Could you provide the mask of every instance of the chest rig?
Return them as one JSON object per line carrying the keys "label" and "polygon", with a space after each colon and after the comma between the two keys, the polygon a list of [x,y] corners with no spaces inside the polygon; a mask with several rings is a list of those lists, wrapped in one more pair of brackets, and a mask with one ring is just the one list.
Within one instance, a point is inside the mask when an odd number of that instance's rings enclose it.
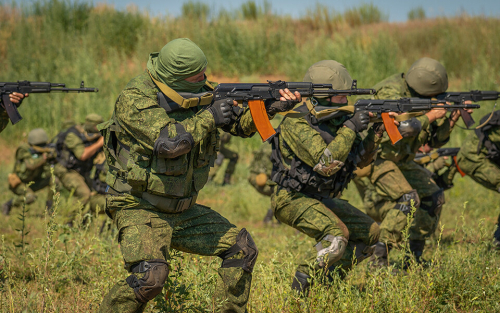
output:
{"label": "chest rig", "polygon": [[[353,172],[356,168],[358,160],[357,157],[357,148],[352,149],[347,158],[343,167],[333,175],[329,177],[325,177],[314,171],[312,167],[307,164],[294,155],[291,160],[289,169],[284,164],[282,154],[279,147],[281,130],[281,125],[276,131],[277,133],[271,142],[273,150],[271,157],[273,164],[273,168],[271,177],[272,181],[289,191],[296,191],[317,199],[338,197],[354,176]],[[335,113],[319,119],[319,120],[310,114],[304,116],[310,127],[318,132],[326,145],[330,144],[336,136],[328,126],[326,122],[334,118],[341,118]],[[302,113],[308,109],[304,105],[294,110]],[[290,146],[283,140],[281,140],[283,147],[290,150]]]}
{"label": "chest rig", "polygon": [[64,166],[65,168],[74,170],[83,175],[91,170],[93,158],[83,161],[78,159],[75,155],[71,150],[67,148],[64,142],[68,134],[72,133],[76,135],[83,143],[85,147],[92,145],[100,136],[100,134],[89,135],[82,130],[80,126],[73,126],[57,135],[56,147],[56,158],[57,162]]}

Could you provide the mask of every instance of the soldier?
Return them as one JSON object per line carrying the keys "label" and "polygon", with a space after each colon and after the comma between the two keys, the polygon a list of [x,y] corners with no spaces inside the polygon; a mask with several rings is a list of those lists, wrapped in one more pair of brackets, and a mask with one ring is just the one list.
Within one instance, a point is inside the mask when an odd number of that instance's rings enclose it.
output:
{"label": "soldier", "polygon": [[[372,260],[382,266],[387,264],[387,252],[402,241],[402,230],[407,226],[407,215],[412,211],[412,204],[416,209],[410,231],[409,238],[410,250],[420,263],[425,243],[425,239],[431,235],[436,229],[444,199],[444,192],[431,178],[431,173],[413,161],[417,150],[427,142],[431,148],[438,148],[445,144],[449,139],[450,132],[460,115],[459,111],[453,112],[449,119],[445,115],[447,110],[439,109],[433,109],[425,114],[400,123],[399,129],[404,138],[393,146],[386,135],[381,144],[381,150],[369,174],[370,181],[377,195],[369,191],[369,196],[379,201],[375,204],[369,205],[365,204],[367,214],[375,220],[380,223],[380,241],[377,245]],[[404,97],[432,97],[446,91],[448,87],[448,77],[445,69],[438,61],[428,58],[423,58],[416,61],[408,70],[407,74],[401,73],[393,75],[374,86],[377,92],[374,98],[381,99],[398,99]]]}
{"label": "soldier", "polygon": [[[23,98],[27,97],[30,95],[28,93],[24,94],[14,92],[10,94],[9,95],[10,101],[15,104],[19,107],[21,105]],[[8,115],[4,108],[0,106],[0,132],[3,131],[8,124],[10,120]],[[2,101],[0,97],[0,105]]]}
{"label": "soldier", "polygon": [[[253,158],[249,168],[250,170],[250,174],[248,178],[249,183],[261,194],[265,196],[272,196],[272,187],[268,184],[268,180],[271,178],[272,168],[272,164],[271,159],[272,149],[269,144],[262,144],[258,150],[253,152]],[[269,208],[267,213],[264,218],[264,223],[267,224],[272,222],[274,216],[272,208]]]}
{"label": "soldier", "polygon": [[[458,166],[463,173],[469,175],[472,179],[486,188],[500,193],[500,110],[494,112],[490,117],[490,113],[481,119],[480,125],[485,125],[476,129],[475,133],[470,133],[462,145],[457,157],[457,162]],[[494,234],[494,247],[500,250],[500,215],[499,217],[496,230]]]}
{"label": "soldier", "polygon": [[[360,262],[371,254],[371,246],[378,242],[379,234],[379,226],[371,218],[339,197],[351,178],[356,166],[363,167],[372,162],[384,129],[380,123],[374,124],[363,141],[358,133],[368,128],[370,114],[360,111],[352,116],[344,115],[338,116],[335,112],[322,117],[317,117],[311,113],[301,118],[285,118],[278,129],[272,143],[272,160],[273,164],[272,181],[276,183],[271,198],[274,214],[279,221],[292,227],[314,239],[316,244],[298,266],[291,287],[301,294],[306,294],[311,283],[310,279],[315,271],[322,270],[327,273],[339,266],[344,273],[351,268],[353,258]],[[303,81],[321,84],[332,84],[334,89],[349,89],[352,83],[352,79],[344,66],[336,61],[324,60],[310,66]],[[320,103],[323,106],[347,106],[347,96],[335,96],[330,98],[314,98],[306,100]],[[304,104],[293,111],[308,112],[307,106]]]}
{"label": "soldier", "polygon": [[209,181],[213,180],[219,168],[222,164],[225,158],[229,160],[225,173],[224,178],[223,185],[230,184],[231,182],[231,178],[235,170],[236,165],[239,157],[238,153],[227,148],[227,144],[231,141],[231,134],[223,132],[220,138],[220,149],[218,153],[216,158],[215,165],[211,170],[209,176]]}
{"label": "soldier", "polygon": [[[222,259],[216,296],[223,312],[245,312],[250,290],[253,269],[258,253],[257,248],[249,233],[244,229],[239,229],[215,211],[205,206],[196,204],[198,194],[208,180],[210,166],[214,164],[219,143],[218,127],[234,135],[245,137],[253,135],[256,129],[248,109],[232,107],[233,101],[221,100],[212,103],[212,97],[205,99],[184,99],[177,92],[195,93],[212,90],[215,84],[208,81],[205,75],[207,60],[201,49],[187,38],[173,40],[165,45],[159,53],[152,53],[147,64],[147,71],[132,79],[118,97],[111,120],[102,125],[109,169],[106,181],[109,185],[106,208],[106,213],[113,218],[119,232],[119,241],[126,268],[130,273],[128,278],[120,280],[105,297],[100,307],[100,312],[143,312],[148,301],[161,293],[168,274],[168,261],[170,248],[193,254],[218,256]],[[282,100],[271,103],[267,108],[270,115],[290,109],[300,98],[300,94],[281,90]]]}
{"label": "soldier", "polygon": [[107,186],[106,181],[106,176],[108,171],[108,167],[105,156],[104,151],[100,151],[94,159],[93,164],[89,177],[91,181],[91,188],[92,190],[89,202],[90,206],[90,210],[92,214],[104,214],[105,207],[106,203],[106,190]]}
{"label": "soldier", "polygon": [[[33,203],[37,197],[35,192],[47,187],[52,187],[51,173],[50,171],[51,165],[55,159],[55,148],[47,147],[48,135],[42,128],[36,128],[29,132],[28,137],[28,144],[21,144],[18,148],[15,155],[16,159],[13,172],[8,175],[9,188],[16,196],[2,205],[2,214],[8,215],[13,207],[20,207],[23,203],[28,204]],[[52,206],[52,199],[53,197],[52,188],[49,188],[46,204],[47,209],[50,210]],[[29,187],[26,185],[33,182]]]}
{"label": "soldier", "polygon": [[59,133],[56,140],[57,159],[58,163],[55,167],[55,173],[63,186],[69,191],[74,190],[75,197],[79,200],[82,205],[86,205],[90,199],[91,193],[90,188],[91,184],[89,175],[93,165],[93,160],[98,151],[103,147],[103,139],[97,128],[97,124],[104,122],[102,117],[96,114],[90,114],[86,117],[84,125],[75,125],[68,128]]}

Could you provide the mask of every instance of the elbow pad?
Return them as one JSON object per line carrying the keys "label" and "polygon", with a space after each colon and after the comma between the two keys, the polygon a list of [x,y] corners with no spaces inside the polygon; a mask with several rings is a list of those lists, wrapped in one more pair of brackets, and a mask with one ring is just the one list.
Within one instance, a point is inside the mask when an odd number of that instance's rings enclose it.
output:
{"label": "elbow pad", "polygon": [[409,137],[413,137],[418,135],[422,129],[422,126],[420,121],[415,118],[413,118],[400,122],[398,129],[401,134],[403,138]]}
{"label": "elbow pad", "polygon": [[332,154],[328,148],[327,147],[324,151],[323,155],[320,159],[318,163],[314,166],[313,170],[323,176],[328,177],[332,176],[334,174],[340,170],[344,164],[345,163],[338,160],[333,160]]}
{"label": "elbow pad", "polygon": [[161,130],[159,138],[155,142],[153,152],[157,157],[170,159],[175,158],[181,155],[189,153],[194,146],[194,140],[191,134],[185,131],[184,127],[180,124],[176,123],[177,136],[173,138],[169,138],[168,133],[168,126]]}

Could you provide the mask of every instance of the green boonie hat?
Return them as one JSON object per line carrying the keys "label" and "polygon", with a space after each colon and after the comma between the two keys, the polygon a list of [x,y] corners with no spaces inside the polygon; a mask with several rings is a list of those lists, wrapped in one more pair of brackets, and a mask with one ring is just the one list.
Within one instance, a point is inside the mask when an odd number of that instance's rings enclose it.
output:
{"label": "green boonie hat", "polygon": [[100,115],[93,113],[89,114],[88,114],[85,119],[85,123],[89,123],[97,125],[98,124],[103,123],[103,119]]}
{"label": "green boonie hat", "polygon": [[[311,66],[307,71],[304,77],[303,82],[311,82],[317,84],[331,84],[333,89],[341,90],[346,89],[350,89],[352,85],[353,80],[344,65],[336,61],[330,60],[324,60],[316,63]],[[326,96],[322,97],[316,97],[319,98],[326,98]]]}
{"label": "green boonie hat", "polygon": [[406,74],[406,80],[409,86],[416,91],[419,95],[430,97],[445,92],[448,88],[448,78],[446,70],[442,64],[435,60],[427,57],[424,57],[413,63]]}
{"label": "green boonie hat", "polygon": [[44,129],[40,128],[36,128],[36,129],[31,130],[28,135],[28,143],[31,145],[46,145],[49,140],[48,136]]}

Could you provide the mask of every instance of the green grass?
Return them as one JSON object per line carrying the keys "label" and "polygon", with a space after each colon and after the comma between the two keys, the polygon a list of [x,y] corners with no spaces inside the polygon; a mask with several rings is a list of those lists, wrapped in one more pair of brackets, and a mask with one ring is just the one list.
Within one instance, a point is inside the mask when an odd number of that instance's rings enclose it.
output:
{"label": "green grass", "polygon": [[[1,135],[2,164],[0,173],[0,202],[4,202],[11,196],[6,183],[15,147],[33,127],[45,127],[52,136],[56,134],[63,120],[72,117],[81,122],[86,114],[96,112],[109,118],[116,97],[130,79],[144,70],[149,53],[159,50],[169,40],[180,37],[189,37],[205,51],[209,61],[209,74],[246,81],[268,77],[300,80],[310,64],[323,59],[334,59],[344,64],[362,88],[370,86],[389,75],[406,70],[414,60],[426,55],[438,59],[447,67],[450,77],[450,90],[469,89],[497,89],[500,76],[500,19],[462,16],[448,19],[417,20],[403,24],[377,23],[384,18],[357,27],[345,22],[342,14],[318,7],[299,19],[270,15],[269,11],[248,4],[247,19],[242,19],[234,12],[212,12],[199,5],[198,18],[178,17],[152,17],[136,10],[118,11],[106,6],[52,0],[24,6],[2,3],[0,8],[0,81],[25,80],[61,82],[77,87],[82,79],[90,86],[100,88],[99,94],[57,95],[31,95],[19,110],[25,119],[15,127],[9,126]],[[455,179],[455,187],[447,192],[438,233],[429,240],[424,257],[435,262],[428,270],[417,267],[406,275],[391,276],[387,271],[369,273],[364,263],[359,264],[345,280],[314,287],[309,298],[300,301],[291,294],[290,285],[296,260],[313,245],[313,241],[287,226],[265,227],[262,220],[270,204],[269,199],[258,194],[247,182],[251,152],[261,144],[257,135],[250,139],[234,138],[229,145],[241,154],[232,186],[221,187],[223,167],[215,180],[202,190],[199,202],[217,210],[239,227],[246,227],[252,234],[260,250],[249,305],[249,312],[500,312],[500,255],[490,248],[491,237],[500,208],[500,196],[476,184],[468,177]],[[100,216],[85,226],[77,223],[75,228],[65,227],[66,213],[72,207],[71,194],[62,192],[53,217],[44,212],[45,194],[42,190],[38,199],[24,214],[24,228],[19,208],[0,220],[0,312],[84,312],[95,311],[103,296],[116,281],[127,276],[114,230],[98,234],[105,216]],[[218,259],[176,253],[171,262],[175,270],[169,280],[170,301],[152,300],[147,312],[210,311],[215,305],[213,296]],[[355,207],[363,206],[353,185],[343,194]],[[448,146],[458,146],[468,132],[456,128]],[[477,120],[492,109],[492,103],[487,103],[472,116]],[[402,254],[391,252],[391,261],[397,264]]]}

